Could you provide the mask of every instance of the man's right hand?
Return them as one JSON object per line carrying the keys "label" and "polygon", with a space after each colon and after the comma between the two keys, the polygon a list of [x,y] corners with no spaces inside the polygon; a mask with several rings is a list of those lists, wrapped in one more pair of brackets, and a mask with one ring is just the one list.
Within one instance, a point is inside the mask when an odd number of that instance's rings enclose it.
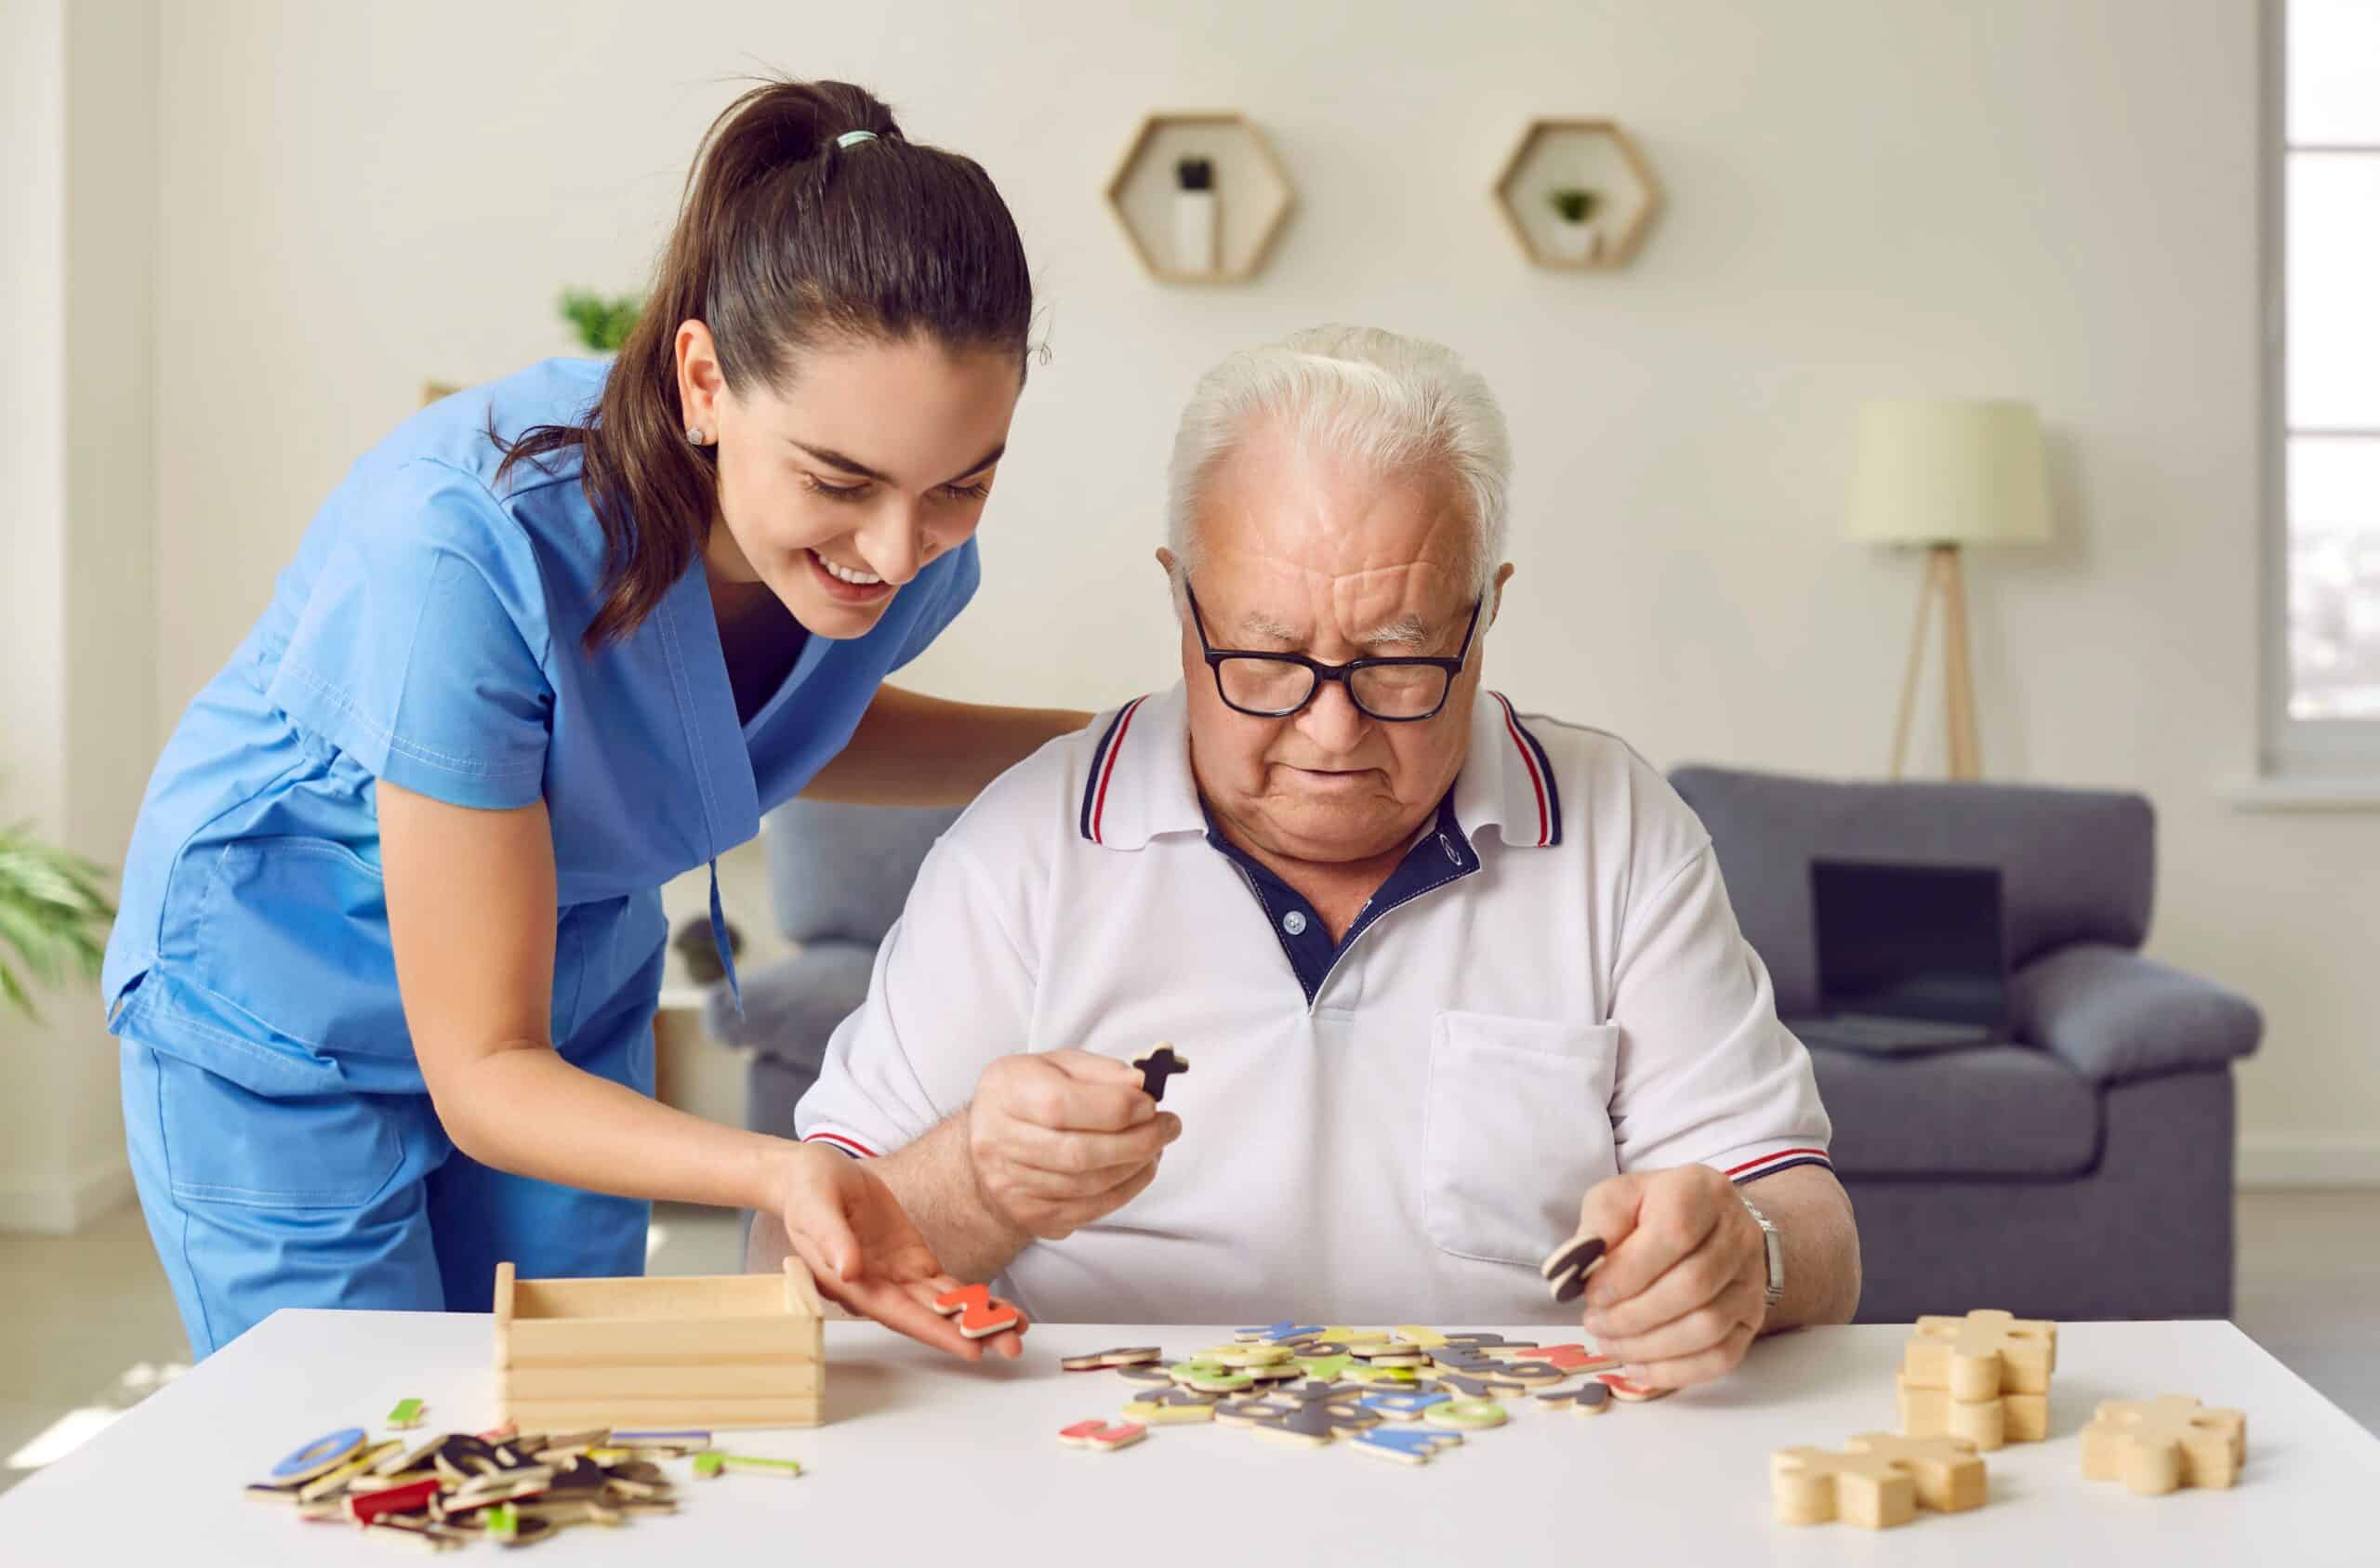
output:
{"label": "man's right hand", "polygon": [[967,1113],[967,1148],[978,1188],[986,1202],[1021,1232],[1042,1240],[1056,1240],[1125,1206],[1153,1180],[1161,1153],[1183,1130],[1180,1117],[1159,1110],[1141,1087],[1141,1073],[1126,1062],[1077,1049],[1002,1057],[985,1069]]}

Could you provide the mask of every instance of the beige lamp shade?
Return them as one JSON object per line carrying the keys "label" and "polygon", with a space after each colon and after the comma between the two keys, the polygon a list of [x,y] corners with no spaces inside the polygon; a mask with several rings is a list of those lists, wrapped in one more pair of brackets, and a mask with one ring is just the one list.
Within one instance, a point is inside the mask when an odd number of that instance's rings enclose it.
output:
{"label": "beige lamp shade", "polygon": [[1894,544],[1990,544],[2043,542],[2050,536],[2050,523],[2043,439],[2034,409],[2028,402],[1994,400],[1897,400],[1870,402],[1861,409],[1845,537],[1858,541]]}

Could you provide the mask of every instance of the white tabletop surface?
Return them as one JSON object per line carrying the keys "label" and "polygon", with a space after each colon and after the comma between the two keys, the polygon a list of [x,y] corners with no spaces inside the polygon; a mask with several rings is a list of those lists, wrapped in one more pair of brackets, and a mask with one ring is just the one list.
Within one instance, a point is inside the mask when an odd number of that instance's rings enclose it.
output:
{"label": "white tabletop surface", "polygon": [[[1990,1455],[1988,1506],[1875,1534],[1841,1524],[1792,1528],[1771,1522],[1766,1456],[1776,1448],[1891,1428],[1901,1327],[1830,1328],[1767,1339],[1726,1383],[1593,1417],[1532,1408],[1423,1467],[1408,1469],[1333,1448],[1296,1450],[1212,1423],[1154,1429],[1142,1444],[1108,1455],[1062,1446],[1056,1429],[1089,1416],[1116,1418],[1134,1386],[1108,1372],[1061,1373],[1060,1355],[1151,1342],[1179,1355],[1230,1340],[1229,1327],[1037,1325],[1022,1363],[967,1367],[866,1323],[829,1323],[828,1425],[722,1437],[720,1447],[801,1460],[803,1478],[694,1480],[684,1460],[664,1465],[681,1483],[681,1511],[610,1529],[576,1528],[540,1548],[537,1562],[759,1564],[961,1560],[977,1568],[1051,1563],[1059,1550],[1085,1562],[1745,1563],[2045,1564],[2380,1562],[2380,1443],[2228,1323],[2064,1324],[2052,1397],[2053,1438]],[[375,1423],[403,1396],[425,1398],[430,1429],[477,1430],[495,1424],[489,1319],[474,1315],[283,1311],[0,1500],[0,1558],[9,1561],[203,1564],[387,1562],[389,1548],[341,1525],[307,1523],[239,1490],[288,1451],[335,1427]],[[2236,1489],[2143,1498],[2080,1476],[2078,1430],[2099,1400],[2182,1391],[2248,1413],[2249,1461]],[[468,1561],[509,1555],[473,1545]]]}

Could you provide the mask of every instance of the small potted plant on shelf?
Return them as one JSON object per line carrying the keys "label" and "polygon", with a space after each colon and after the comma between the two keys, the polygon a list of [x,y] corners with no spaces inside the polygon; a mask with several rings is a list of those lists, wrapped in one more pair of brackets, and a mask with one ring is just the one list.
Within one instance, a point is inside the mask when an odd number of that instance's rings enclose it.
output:
{"label": "small potted plant on shelf", "polygon": [[0,999],[31,1020],[40,1021],[25,975],[46,985],[55,985],[73,974],[95,979],[100,970],[106,932],[115,912],[99,887],[105,873],[87,860],[34,840],[27,825],[0,829]]}
{"label": "small potted plant on shelf", "polygon": [[641,310],[642,299],[631,295],[607,298],[588,290],[564,290],[559,307],[562,318],[571,325],[582,346],[598,354],[615,354],[624,344]]}
{"label": "small potted plant on shelf", "polygon": [[1593,262],[1600,253],[1600,236],[1593,225],[1593,217],[1602,204],[1600,192],[1581,187],[1560,187],[1548,191],[1547,200],[1559,220],[1554,233],[1554,257],[1564,263],[1585,264]]}

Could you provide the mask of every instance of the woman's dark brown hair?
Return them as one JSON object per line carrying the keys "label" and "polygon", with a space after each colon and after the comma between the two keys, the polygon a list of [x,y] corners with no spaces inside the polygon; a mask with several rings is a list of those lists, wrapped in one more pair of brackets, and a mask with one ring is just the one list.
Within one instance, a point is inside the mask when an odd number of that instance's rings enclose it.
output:
{"label": "woman's dark brown hair", "polygon": [[[506,455],[496,476],[499,489],[516,464],[575,446],[583,448],[583,485],[607,541],[603,602],[585,633],[588,650],[634,631],[693,563],[717,511],[716,473],[711,449],[688,442],[679,398],[674,338],[689,318],[707,323],[730,391],[788,388],[801,350],[829,339],[896,342],[922,333],[951,350],[990,349],[1015,353],[1023,376],[1033,306],[1028,267],[1013,219],[989,177],[972,159],[905,140],[888,107],[862,88],[838,82],[773,82],[746,92],[714,121],[697,150],[676,224],[642,310],[584,425],[538,425],[509,443],[489,432]],[[878,138],[842,148],[837,138],[856,130]]]}

